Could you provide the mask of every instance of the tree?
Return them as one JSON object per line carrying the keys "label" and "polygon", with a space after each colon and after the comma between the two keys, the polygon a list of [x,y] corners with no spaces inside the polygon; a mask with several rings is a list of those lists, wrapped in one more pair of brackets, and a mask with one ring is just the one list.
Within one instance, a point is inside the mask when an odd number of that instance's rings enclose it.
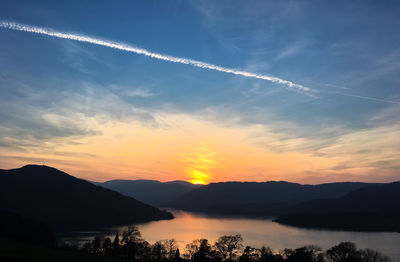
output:
{"label": "tree", "polygon": [[161,261],[165,259],[166,257],[167,252],[164,245],[162,241],[158,241],[154,243],[152,247],[152,254],[153,258],[157,261]]}
{"label": "tree", "polygon": [[180,259],[180,251],[178,247],[175,252],[174,260],[176,261],[180,261],[181,257]]}
{"label": "tree", "polygon": [[294,250],[289,249],[285,249],[286,259],[287,262],[323,262],[323,256],[321,247],[310,245],[309,246],[305,246]]}
{"label": "tree", "polygon": [[168,259],[172,260],[175,256],[176,251],[178,247],[178,245],[175,239],[171,239],[167,240],[164,240],[164,245],[167,255],[167,259]]}
{"label": "tree", "polygon": [[122,232],[122,236],[121,243],[124,244],[135,243],[141,241],[141,234],[137,226],[133,225],[134,226],[129,226],[127,229]]}
{"label": "tree", "polygon": [[333,247],[326,251],[326,255],[328,259],[328,261],[335,262],[360,262],[362,261],[361,256],[361,254],[357,249],[355,244],[351,242],[343,242],[338,245]]}
{"label": "tree", "polygon": [[110,238],[108,237],[106,237],[103,242],[102,248],[105,255],[110,255],[111,253],[112,247],[112,243]]}
{"label": "tree", "polygon": [[273,262],[278,261],[276,262],[284,261],[283,257],[279,254],[274,254],[270,248],[268,247],[262,246],[262,248],[260,250],[260,262]]}
{"label": "tree", "polygon": [[246,246],[246,247],[243,252],[239,259],[240,262],[248,262],[259,261],[261,256],[261,252],[259,249],[251,247],[252,246]]}
{"label": "tree", "polygon": [[137,249],[136,258],[141,261],[151,261],[152,259],[152,247],[148,242],[143,240],[143,241],[137,243]]}
{"label": "tree", "polygon": [[242,243],[243,239],[241,235],[239,234],[237,235],[225,236],[221,236],[214,245],[217,252],[217,253],[223,261],[232,261],[235,257],[239,255],[243,247]]}
{"label": "tree", "polygon": [[190,243],[185,245],[185,252],[183,256],[184,258],[188,260],[192,260],[194,256],[199,250],[201,241],[200,239],[195,239],[197,240],[194,240]]}
{"label": "tree", "polygon": [[389,257],[386,256],[377,251],[369,249],[365,249],[367,250],[361,250],[361,254],[362,260],[364,262],[389,262],[391,261]]}
{"label": "tree", "polygon": [[92,244],[92,252],[98,254],[102,252],[102,247],[103,239],[105,238],[98,236],[97,236],[93,239]]}
{"label": "tree", "polygon": [[121,241],[123,253],[126,258],[131,259],[135,259],[138,253],[139,245],[139,243],[143,242],[142,238],[141,240],[141,234],[137,227],[138,226],[129,226],[127,229],[122,232],[122,237]]}
{"label": "tree", "polygon": [[120,249],[119,251],[120,247],[119,233],[117,232],[116,236],[115,237],[113,242],[112,243],[112,254],[116,256],[119,255]]}
{"label": "tree", "polygon": [[204,261],[216,261],[216,258],[211,246],[208,241],[207,239],[200,239],[200,245],[197,252],[193,255],[192,260],[195,261],[203,262]]}

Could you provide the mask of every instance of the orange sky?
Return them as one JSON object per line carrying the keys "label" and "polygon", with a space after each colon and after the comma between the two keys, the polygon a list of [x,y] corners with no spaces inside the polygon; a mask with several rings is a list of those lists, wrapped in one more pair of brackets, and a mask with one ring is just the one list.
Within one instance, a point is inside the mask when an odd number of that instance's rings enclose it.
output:
{"label": "orange sky", "polygon": [[[2,168],[14,168],[29,163],[44,164],[56,167],[78,177],[98,181],[114,179],[154,179],[163,181],[178,180],[186,180],[195,183],[206,183],[218,181],[256,181],[283,180],[310,183],[337,181],[375,181],[380,179],[374,175],[379,168],[370,165],[371,162],[386,159],[396,152],[393,141],[386,137],[395,135],[398,130],[393,126],[376,130],[365,130],[363,134],[352,133],[339,138],[335,145],[326,146],[316,152],[302,150],[302,146],[320,142],[301,138],[282,139],[283,134],[271,132],[266,125],[249,125],[245,126],[232,124],[220,125],[202,118],[183,114],[158,114],[156,118],[158,126],[146,125],[136,121],[126,122],[112,121],[102,122],[94,118],[85,118],[88,127],[100,130],[97,135],[82,137],[52,139],[38,147],[20,151],[0,151],[2,157],[0,163]],[[352,153],[372,146],[377,146],[386,148],[373,154],[361,155]],[[49,121],[59,121],[56,115],[46,115]],[[339,168],[349,162],[353,161],[357,165]],[[380,170],[380,174],[385,174],[385,170]]]}

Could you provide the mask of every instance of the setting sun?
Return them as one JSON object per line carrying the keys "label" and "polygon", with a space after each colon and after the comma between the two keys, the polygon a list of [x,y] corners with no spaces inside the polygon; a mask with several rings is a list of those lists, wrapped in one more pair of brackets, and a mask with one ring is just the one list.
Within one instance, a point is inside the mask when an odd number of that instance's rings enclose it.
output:
{"label": "setting sun", "polygon": [[186,172],[190,182],[194,184],[208,184],[212,176],[212,168],[216,166],[218,162],[215,158],[216,152],[212,150],[206,145],[202,145],[192,150],[192,152],[184,156],[184,160],[187,165]]}
{"label": "setting sun", "polygon": [[191,168],[188,172],[189,175],[192,179],[188,181],[194,184],[200,184],[205,185],[209,179],[209,175],[205,174],[205,173],[198,170],[192,169]]}

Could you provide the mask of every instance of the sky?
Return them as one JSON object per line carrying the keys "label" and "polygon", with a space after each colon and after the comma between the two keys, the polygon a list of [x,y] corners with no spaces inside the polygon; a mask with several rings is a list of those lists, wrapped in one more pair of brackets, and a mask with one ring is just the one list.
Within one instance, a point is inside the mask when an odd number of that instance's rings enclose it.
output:
{"label": "sky", "polygon": [[199,183],[226,181],[260,181],[281,180],[311,184],[341,181],[387,182],[400,180],[400,17],[400,3],[395,1],[121,1],[0,1],[0,169],[16,168],[28,164],[43,164],[55,167],[77,177],[97,181],[116,179],[151,179],[163,181],[183,180]]}

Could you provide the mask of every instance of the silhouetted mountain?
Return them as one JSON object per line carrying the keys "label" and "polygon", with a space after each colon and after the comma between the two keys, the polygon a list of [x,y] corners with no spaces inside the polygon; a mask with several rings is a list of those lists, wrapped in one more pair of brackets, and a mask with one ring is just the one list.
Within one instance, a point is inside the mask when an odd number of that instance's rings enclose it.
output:
{"label": "silhouetted mountain", "polygon": [[0,170],[0,209],[17,213],[22,215],[40,220],[50,225],[57,231],[63,230],[95,228],[100,227],[107,227],[116,225],[164,219],[173,219],[172,214],[158,209],[116,192],[93,184],[81,179],[76,178],[54,168],[44,166],[32,165],[28,165],[21,168],[9,170]]}
{"label": "silhouetted mountain", "polygon": [[322,199],[305,202],[296,206],[296,211],[307,212],[312,212],[316,210],[320,213],[325,212],[393,212],[400,212],[400,182],[394,182],[388,184],[368,186],[351,192],[342,197],[334,199]]}
{"label": "silhouetted mountain", "polygon": [[285,212],[297,203],[314,199],[337,197],[343,196],[348,193],[354,190],[371,185],[366,183],[332,183],[316,185],[304,185],[280,181],[280,182],[271,181],[262,183],[252,182],[235,182],[213,183],[194,190],[184,195],[173,201],[169,202],[167,206],[180,209],[224,215],[251,216],[255,217],[281,214]]}
{"label": "silhouetted mountain", "polygon": [[138,200],[152,205],[161,206],[165,203],[171,201],[200,186],[184,181],[180,181],[162,182],[154,180],[112,180],[102,183],[95,183],[98,185],[114,190],[123,194],[129,196],[133,197]]}
{"label": "silhouetted mountain", "polygon": [[400,181],[388,184],[368,186],[351,192],[344,196],[339,198],[323,199],[308,201],[297,205],[292,209],[291,213],[280,216],[276,221],[280,223],[304,227],[351,230],[370,231],[395,231],[400,232]]}

